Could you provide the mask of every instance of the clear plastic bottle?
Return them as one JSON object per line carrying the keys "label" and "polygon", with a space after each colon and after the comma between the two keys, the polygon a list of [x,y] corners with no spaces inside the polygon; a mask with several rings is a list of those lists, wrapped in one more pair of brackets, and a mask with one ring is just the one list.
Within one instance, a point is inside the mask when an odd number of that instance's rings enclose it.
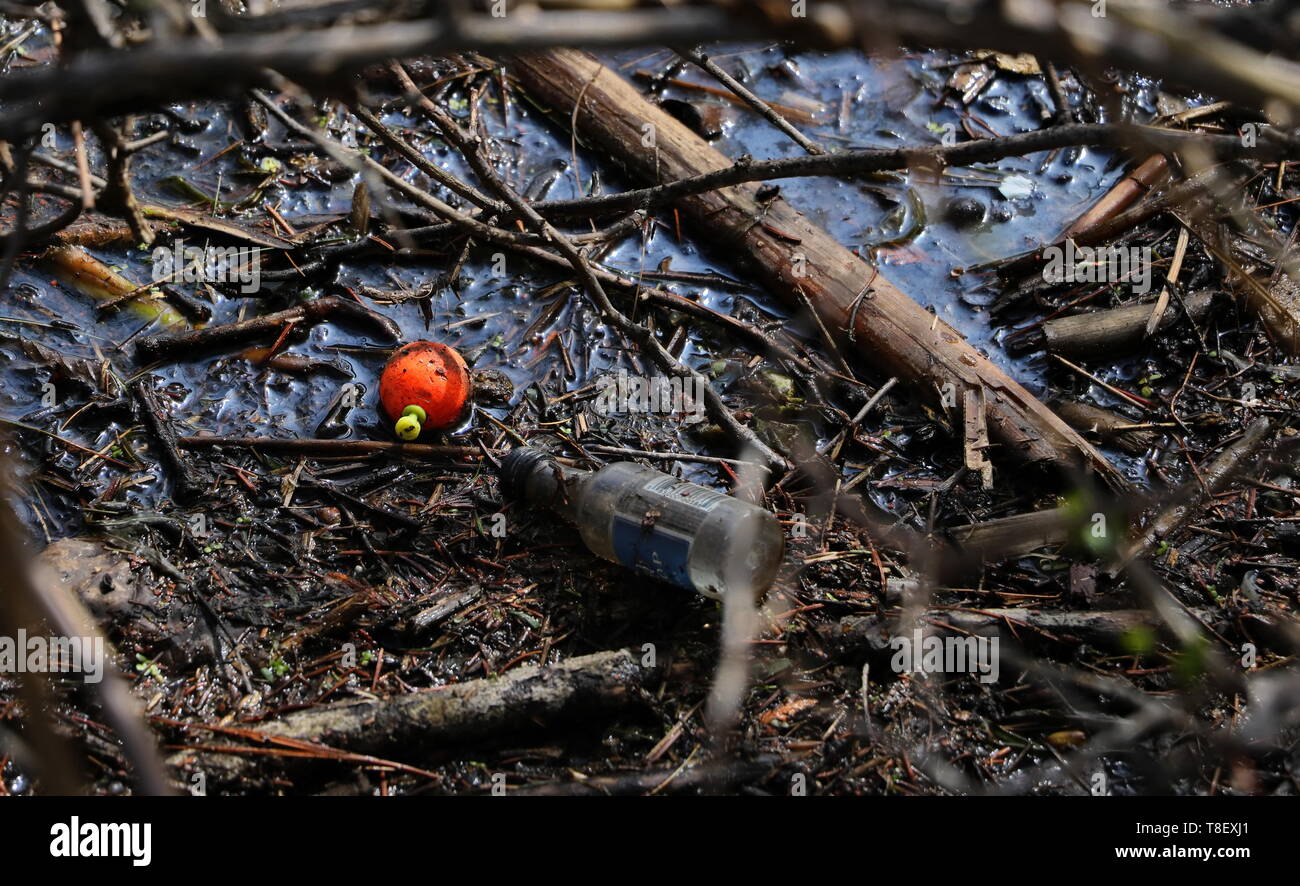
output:
{"label": "clear plastic bottle", "polygon": [[780,523],[772,513],[744,501],[631,462],[618,462],[593,473],[563,465],[539,449],[519,446],[502,459],[500,474],[503,489],[510,497],[552,509],[576,526],[586,545],[600,557],[717,599],[738,591],[757,597],[771,585],[784,553],[784,537]]}

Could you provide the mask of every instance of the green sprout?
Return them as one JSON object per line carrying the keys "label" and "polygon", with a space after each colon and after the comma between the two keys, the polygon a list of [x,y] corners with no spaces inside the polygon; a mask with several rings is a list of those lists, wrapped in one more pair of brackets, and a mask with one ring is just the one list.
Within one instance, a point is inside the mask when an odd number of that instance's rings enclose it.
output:
{"label": "green sprout", "polygon": [[261,674],[269,683],[286,675],[290,669],[287,663],[280,656],[272,659],[269,666],[261,668]]}
{"label": "green sprout", "polygon": [[1135,625],[1124,632],[1120,639],[1122,647],[1132,655],[1143,655],[1152,652],[1155,648],[1156,637],[1151,628],[1145,625]]}
{"label": "green sprout", "polygon": [[1180,680],[1184,683],[1190,683],[1205,673],[1207,666],[1207,641],[1203,636],[1197,635],[1184,647],[1183,651],[1175,656],[1174,670]]}
{"label": "green sprout", "polygon": [[142,653],[136,653],[136,661],[135,670],[141,673],[146,679],[151,677],[161,682],[164,680],[163,675],[156,662],[143,655]]}

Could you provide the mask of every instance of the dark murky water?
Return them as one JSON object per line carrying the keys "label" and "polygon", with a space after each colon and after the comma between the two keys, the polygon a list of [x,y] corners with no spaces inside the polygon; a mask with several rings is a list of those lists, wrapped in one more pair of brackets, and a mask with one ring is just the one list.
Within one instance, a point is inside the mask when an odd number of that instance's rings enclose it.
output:
{"label": "dark murky water", "polygon": [[[1013,159],[988,167],[952,170],[939,185],[905,178],[851,182],[823,178],[781,181],[782,195],[847,245],[875,254],[884,275],[957,328],[988,356],[1036,392],[1043,392],[1041,359],[1015,361],[1005,355],[982,307],[992,295],[973,274],[954,277],[951,270],[1023,250],[1054,235],[1100,196],[1120,173],[1109,155],[1082,149]],[[443,286],[430,297],[428,325],[417,300],[376,306],[400,325],[405,339],[437,338],[473,357],[476,367],[501,369],[522,389],[533,382],[550,380],[574,390],[619,364],[622,344],[598,322],[580,295],[555,294],[568,300],[548,324],[523,341],[524,331],[552,306],[534,295],[564,276],[508,256],[503,270],[490,250],[478,250],[465,265],[457,292]],[[964,139],[958,114],[939,102],[956,60],[943,54],[866,61],[857,53],[791,55],[767,46],[714,55],[768,100],[824,109],[824,125],[801,128],[829,148],[935,144],[949,125]],[[239,355],[217,354],[152,370],[179,396],[174,412],[193,432],[311,437],[342,380],[324,374],[302,379],[255,367]],[[103,315],[89,298],[57,282],[48,266],[21,263],[0,312],[0,333],[31,338],[72,356],[109,359],[124,380],[136,369],[121,349],[150,327],[130,310]],[[180,114],[208,123],[180,146],[166,142],[144,150],[134,164],[139,191],[154,203],[183,203],[164,180],[174,174],[222,200],[239,199],[256,179],[233,151],[221,152],[244,136],[230,108],[176,107]],[[570,138],[540,118],[532,105],[512,99],[504,109],[492,90],[483,107],[485,122],[507,153],[502,168],[521,191],[562,160],[564,167],[547,196],[565,198],[586,194],[596,173],[607,191],[628,185],[608,166],[579,148],[576,169],[570,168]],[[980,134],[1006,135],[1040,128],[1052,106],[1039,79],[1003,74],[968,106],[969,122]],[[739,275],[731,260],[659,225],[647,240],[631,237],[606,256],[605,263],[624,270],[653,269],[670,260],[672,269]],[[300,173],[254,202],[253,214],[262,219],[265,202],[287,217],[347,213],[355,180],[333,182]],[[339,326],[321,324],[291,351],[344,362],[367,391],[367,405],[373,404],[382,355],[332,349],[380,344]],[[47,373],[10,344],[0,350],[0,418],[18,421],[38,410]],[[730,156],[774,157],[795,155],[800,149],[753,114],[728,104],[718,149]],[[342,265],[339,284],[411,293],[434,281],[451,259],[434,256],[424,263]],[[78,509],[56,488],[36,483],[32,523],[55,537],[77,531]],[[788,314],[781,302],[767,293],[714,290],[673,283],[666,286],[728,313],[741,296],[777,318]],[[428,125],[393,112],[385,122],[412,129],[423,151],[446,169],[469,179],[456,153],[428,135]],[[57,434],[93,451],[111,444],[118,431],[71,416],[57,427]],[[150,279],[150,253],[136,249],[95,250],[137,283]],[[659,72],[670,59],[667,52],[625,51],[606,58],[629,75],[639,68]],[[955,197],[977,200],[983,222],[958,227],[945,219],[946,207]],[[257,311],[257,300],[219,298],[212,323],[229,322]],[[371,408],[352,414],[352,436],[386,436]],[[716,359],[707,343],[694,334],[680,357],[701,368]],[[90,454],[55,446],[61,467],[77,473]],[[126,496],[144,503],[161,491],[157,483],[141,481]],[[570,379],[548,338],[554,332],[575,368]],[[357,135],[331,110],[333,132],[354,145]],[[101,488],[122,471],[102,464],[94,480]],[[664,95],[699,101],[700,94],[670,86]],[[254,144],[246,155],[254,164],[271,153]],[[711,81],[690,68],[678,75],[699,84]],[[278,144],[285,135],[273,122],[267,139]],[[71,158],[66,139],[49,152]],[[277,284],[296,296],[295,284]]]}

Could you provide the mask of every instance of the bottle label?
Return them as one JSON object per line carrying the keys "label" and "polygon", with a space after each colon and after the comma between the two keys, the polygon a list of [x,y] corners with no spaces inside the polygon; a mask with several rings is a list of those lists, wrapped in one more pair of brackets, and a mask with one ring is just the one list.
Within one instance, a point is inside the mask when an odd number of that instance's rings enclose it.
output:
{"label": "bottle label", "polygon": [[665,476],[653,480],[640,487],[619,506],[614,514],[611,533],[614,552],[620,562],[627,567],[688,589],[693,589],[689,566],[691,548],[696,533],[712,510],[728,498],[724,494]]}

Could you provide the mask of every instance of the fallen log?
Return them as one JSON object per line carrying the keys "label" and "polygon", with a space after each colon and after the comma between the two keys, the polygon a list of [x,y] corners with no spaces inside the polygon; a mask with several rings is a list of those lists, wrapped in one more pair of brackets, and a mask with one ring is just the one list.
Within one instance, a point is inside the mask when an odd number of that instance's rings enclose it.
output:
{"label": "fallen log", "polygon": [[408,742],[418,745],[508,733],[531,721],[542,722],[581,710],[622,705],[635,699],[637,689],[653,671],[645,669],[630,651],[618,650],[577,657],[545,667],[527,664],[496,678],[485,678],[380,700],[368,699],[323,705],[294,712],[262,730],[265,734],[318,741],[358,750],[373,750]]}
{"label": "fallen log", "polygon": [[[805,298],[815,307],[823,324],[850,342],[883,373],[895,375],[955,417],[969,390],[979,391],[992,435],[1014,456],[1060,467],[1090,466],[1112,489],[1127,489],[1127,483],[1096,449],[1021,386],[987,360],[956,331],[877,274],[874,268],[820,229],[778,196],[764,203],[758,200],[759,185],[751,183],[684,197],[676,205],[709,231],[712,241],[751,258],[768,284],[793,306],[801,308]],[[579,137],[602,148],[638,176],[658,184],[732,167],[733,163],[674,118],[645,100],[634,86],[583,51],[555,50],[514,57],[511,69],[532,96],[562,118],[574,122]]]}

